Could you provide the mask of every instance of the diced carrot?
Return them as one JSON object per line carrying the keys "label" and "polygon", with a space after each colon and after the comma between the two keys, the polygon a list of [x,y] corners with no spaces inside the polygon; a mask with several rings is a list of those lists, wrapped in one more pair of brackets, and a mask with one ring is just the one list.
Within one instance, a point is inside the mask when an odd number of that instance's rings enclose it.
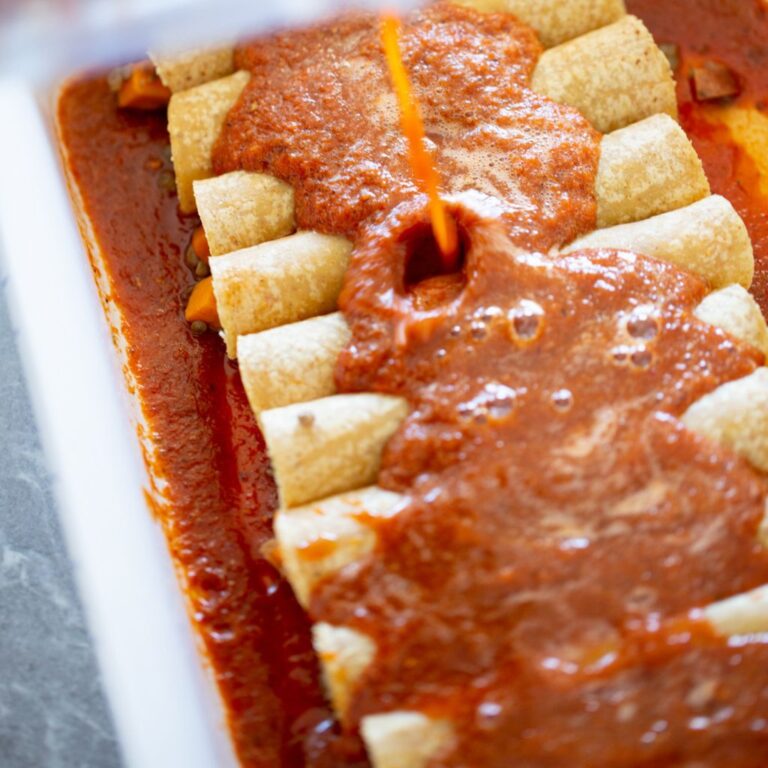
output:
{"label": "diced carrot", "polygon": [[660,43],[659,47],[666,57],[673,72],[676,72],[680,63],[680,48],[677,44],[671,43]]}
{"label": "diced carrot", "polygon": [[210,251],[207,239],[203,227],[199,226],[194,231],[192,239],[192,246],[195,253],[199,260],[208,263],[210,255]]}
{"label": "diced carrot", "polygon": [[147,65],[140,65],[134,67],[128,79],[124,81],[118,93],[118,106],[122,108],[130,108],[144,110],[153,110],[165,107],[170,100],[171,92],[162,82],[152,67]]}
{"label": "diced carrot", "polygon": [[207,277],[196,284],[189,298],[185,312],[185,319],[189,322],[201,321],[206,323],[211,327],[217,330],[221,328],[211,277]]}
{"label": "diced carrot", "polygon": [[738,96],[740,92],[740,86],[736,74],[726,66],[716,61],[707,61],[703,66],[694,68],[691,74],[691,78],[695,99],[700,102],[718,100]]}

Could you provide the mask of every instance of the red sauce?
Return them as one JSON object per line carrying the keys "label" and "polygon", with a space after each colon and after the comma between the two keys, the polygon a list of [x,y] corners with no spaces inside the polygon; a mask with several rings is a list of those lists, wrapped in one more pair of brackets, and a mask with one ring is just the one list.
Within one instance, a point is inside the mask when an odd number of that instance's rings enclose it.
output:
{"label": "red sauce", "polygon": [[[315,610],[344,613],[355,599],[387,618],[391,580],[378,593],[365,591],[376,570],[402,561],[411,580],[435,590],[435,612],[476,630],[451,634],[466,652],[467,667],[456,666],[457,652],[425,653],[424,679],[440,680],[448,694],[441,703],[422,689],[394,689],[387,673],[400,657],[435,639],[427,621],[401,649],[379,633],[383,656],[355,701],[357,717],[391,693],[390,705],[414,699],[437,712],[444,706],[461,721],[468,766],[494,765],[502,744],[525,765],[766,765],[765,653],[757,643],[728,648],[683,615],[688,608],[765,581],[765,560],[753,540],[763,482],[748,467],[681,431],[674,417],[698,394],[750,370],[757,362],[687,316],[703,289],[696,281],[641,259],[630,269],[627,255],[604,252],[589,275],[572,256],[544,280],[539,266],[515,260],[500,267],[493,247],[482,245],[469,259],[484,258],[480,276],[507,272],[533,293],[572,346],[579,323],[567,323],[557,315],[584,294],[597,312],[595,332],[614,331],[618,303],[596,285],[597,275],[621,285],[626,300],[659,300],[658,331],[648,369],[601,359],[594,370],[607,378],[565,380],[569,359],[540,353],[572,400],[569,411],[553,411],[554,379],[542,389],[527,348],[515,348],[523,387],[513,412],[531,415],[498,429],[509,451],[503,464],[488,444],[489,425],[471,425],[466,453],[489,459],[483,480],[465,465],[443,466],[463,448],[426,415],[413,418],[388,453],[384,483],[411,489],[414,475],[426,470],[407,514],[385,529],[381,560],[358,586],[333,581],[319,597]],[[261,553],[270,534],[275,495],[262,445],[237,375],[217,337],[193,338],[183,320],[184,301],[193,279],[182,258],[197,220],[177,215],[164,116],[118,112],[104,77],[71,83],[61,97],[59,115],[69,166],[102,250],[111,291],[102,298],[120,307],[131,367],[157,449],[151,469],[168,482],[167,503],[158,512],[189,600],[190,613],[223,698],[235,746],[243,765],[352,768],[367,765],[357,739],[339,734],[320,689],[306,621],[288,588]],[[410,199],[393,225],[369,233],[365,252],[375,255],[419,211],[404,163],[405,146],[369,121],[371,101],[387,90],[369,22],[349,18],[338,25],[359,31],[349,45],[362,69],[341,77],[345,97],[360,107],[340,115],[332,78],[346,52],[329,34],[280,37],[239,50],[239,63],[273,85],[259,95],[259,110],[245,115],[257,94],[253,85],[233,112],[216,154],[217,168],[269,168],[297,186],[300,223],[334,231],[356,231],[363,219]],[[521,544],[490,534],[511,524],[482,501],[440,517],[424,499],[439,472],[449,491],[468,473],[475,498],[481,483],[506,500],[525,489],[551,505],[569,502],[587,470],[576,458],[556,473],[512,439],[521,428],[544,440],[582,424],[584,398],[604,399],[611,382],[630,378],[640,399],[625,415],[642,438],[608,453],[601,443],[600,488],[609,478],[617,494],[654,475],[681,489],[651,517],[645,510],[632,534],[614,532],[622,547],[609,546],[609,526],[585,548],[542,531],[531,510],[520,518]],[[474,96],[497,85],[500,99],[518,97],[539,50],[528,34],[511,20],[487,19],[477,31],[466,24],[466,12],[445,10],[423,15],[407,36],[406,57],[420,98],[436,124],[445,103],[475,109]],[[630,0],[630,7],[648,20],[660,41],[681,44],[684,68],[701,56],[716,57],[738,71],[745,101],[766,100],[766,20],[757,0]],[[569,162],[575,175],[539,177],[512,155],[504,169],[538,182],[516,200],[569,190],[573,206],[561,199],[551,221],[521,214],[507,230],[518,243],[563,242],[590,227],[594,219],[591,191],[596,135],[573,117],[548,168]],[[683,83],[679,89],[683,122],[703,157],[714,188],[732,200],[751,228],[757,259],[756,293],[768,310],[768,207],[758,195],[754,165],[733,145],[724,129],[711,129]],[[415,383],[396,380],[393,370],[452,340],[445,307],[453,305],[464,323],[478,306],[463,276],[433,279],[408,295],[420,312],[431,313],[431,333],[388,357],[385,333],[371,340],[364,353],[391,361],[374,382],[352,361],[343,375],[347,387],[376,386],[422,397]],[[414,569],[416,545],[406,522],[420,516],[435,523],[434,539],[452,551],[451,587],[474,589],[466,573],[492,574],[483,615],[459,602],[451,615],[437,561]],[[508,616],[504,610],[519,584],[563,590],[571,609],[592,620],[596,647],[584,657],[568,658],[568,641],[593,638],[588,620],[559,626],[556,602],[530,600]],[[289,144],[281,120],[313,86],[333,120],[307,127],[303,154]],[[347,170],[335,149],[348,135],[359,135],[392,164],[356,165],[331,188],[334,206],[323,200],[319,180]],[[446,147],[462,147],[461,129],[485,140],[482,115],[475,126],[452,112],[454,134],[433,134],[444,177],[456,178]],[[650,373],[671,371],[684,349],[705,362],[677,393]],[[457,699],[454,692],[486,662],[483,650],[493,648],[502,655],[497,677]],[[722,682],[699,698],[703,711],[687,721],[679,691],[711,679]],[[432,407],[457,435],[466,429],[453,400],[436,398]],[[640,561],[654,565],[639,581],[652,590],[628,596],[620,589],[622,574],[637,576]],[[566,112],[525,95],[547,131]],[[519,558],[521,567],[496,574],[477,558],[488,554]],[[513,638],[521,655],[486,642],[492,620]],[[499,372],[492,357],[482,367],[471,361],[467,391]],[[449,54],[430,43],[432,32],[449,30],[464,42]],[[356,322],[356,335],[393,319],[372,303],[370,319]],[[469,217],[465,225],[475,249],[490,226]],[[708,557],[687,547],[698,533],[714,543]],[[476,170],[480,185],[498,182],[489,163]],[[619,707],[616,699],[635,691],[644,708]],[[545,652],[566,662],[559,671],[537,663]],[[505,31],[516,31],[514,52],[497,45]],[[513,459],[519,483],[505,486],[507,459]],[[493,353],[497,330],[474,345]],[[455,92],[424,73],[437,67]],[[442,448],[433,461],[423,454],[428,440]],[[430,361],[427,369],[444,382],[447,372]],[[494,75],[505,65],[516,73],[502,81]],[[509,147],[504,136],[492,144],[497,155]],[[546,280],[557,282],[559,295],[550,300]],[[408,595],[407,607],[420,610],[419,595]],[[617,652],[610,664],[601,655],[604,646]],[[662,618],[659,628],[647,620],[652,609]],[[488,518],[475,533],[474,516]],[[519,294],[498,296],[502,306]],[[397,116],[379,104],[392,124]],[[606,579],[594,579],[594,562]],[[511,697],[523,693],[525,708]],[[372,298],[363,290],[360,307]]]}
{"label": "red sauce", "polygon": [[[508,15],[479,13],[443,2],[410,16],[401,33],[403,59],[421,109],[427,136],[435,144],[438,168],[448,193],[473,189],[503,201],[505,218],[517,244],[544,248],[565,243],[595,227],[596,213],[593,188],[599,153],[599,136],[575,110],[555,104],[526,88],[541,49],[532,32]],[[267,171],[289,182],[295,189],[298,227],[354,236],[361,223],[389,210],[398,202],[417,194],[380,39],[378,17],[360,14],[301,32],[290,32],[244,46],[237,54],[237,66],[252,71],[252,79],[227,121],[213,156],[216,173],[239,169]]]}
{"label": "red sauce", "polygon": [[[435,759],[434,766],[611,766],[654,765],[763,766],[768,759],[768,697],[764,696],[768,650],[759,640],[736,649],[685,619],[692,610],[768,582],[768,553],[758,540],[768,485],[746,462],[685,430],[677,419],[691,403],[720,384],[750,374],[763,357],[691,315],[706,290],[703,282],[653,259],[605,250],[554,258],[515,250],[498,221],[461,209],[454,210],[466,243],[466,283],[461,293],[419,312],[402,279],[411,236],[429,220],[425,209],[404,204],[358,241],[340,302],[353,336],[336,369],[341,391],[377,391],[407,397],[411,413],[386,448],[379,484],[408,496],[398,516],[377,523],[378,547],[367,559],[327,579],[312,595],[312,618],[356,629],[375,639],[377,657],[354,690],[349,721],[386,710],[413,709],[450,719],[458,732],[455,747]],[[692,693],[705,683],[714,689],[702,706]]]}

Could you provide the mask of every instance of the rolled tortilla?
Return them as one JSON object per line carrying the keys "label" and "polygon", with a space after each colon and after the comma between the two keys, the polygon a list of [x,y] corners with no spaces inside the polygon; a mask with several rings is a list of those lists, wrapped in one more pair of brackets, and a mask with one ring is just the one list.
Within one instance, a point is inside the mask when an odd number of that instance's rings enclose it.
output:
{"label": "rolled tortilla", "polygon": [[295,507],[336,494],[364,487],[376,480],[385,444],[398,428],[407,414],[408,407],[404,398],[364,393],[360,394],[339,395],[262,412],[259,420],[273,467],[281,508]]}
{"label": "rolled tortilla", "polygon": [[362,674],[375,658],[376,647],[371,638],[360,632],[344,627],[338,627],[325,623],[319,623],[313,626],[313,647],[320,660],[325,686],[337,715],[344,723],[351,696]]}
{"label": "rolled tortilla", "polygon": [[453,727],[447,720],[432,718],[423,713],[403,710],[364,717],[361,722],[361,732],[374,768],[425,768],[436,755],[443,750],[450,748],[453,740]]}
{"label": "rolled tortilla", "polygon": [[199,85],[227,76],[234,71],[234,45],[223,45],[212,48],[198,48],[175,54],[166,54],[159,52],[150,52],[150,57],[162,82],[174,93],[192,88]]}
{"label": "rolled tortilla", "polygon": [[180,207],[183,213],[195,212],[193,185],[194,180],[209,178],[212,174],[211,152],[229,111],[235,103],[250,78],[249,73],[240,71],[229,76],[173,94],[168,107],[168,125]]}
{"label": "rolled tortilla", "polygon": [[[666,115],[658,115],[604,137],[595,188],[598,210],[598,226],[605,227],[644,219],[688,205],[709,195],[709,186],[701,163],[692,145],[678,124]],[[236,247],[243,248],[263,242],[274,229],[262,227],[264,219],[272,216],[275,228],[293,228],[293,198],[281,182],[271,186],[263,183],[264,175],[234,172],[194,184],[198,210],[213,253],[223,253]],[[724,206],[709,211],[718,216],[708,225],[712,230],[720,225]],[[739,228],[731,223],[732,237]]]}
{"label": "rolled tortilla", "polygon": [[597,223],[599,228],[640,220],[689,205],[710,195],[710,189],[701,161],[684,132],[676,122],[666,115],[658,114],[603,137],[596,181]]}
{"label": "rolled tortilla", "polygon": [[744,635],[763,633],[768,632],[768,586],[764,586],[749,592],[723,600],[709,606],[704,610],[704,614],[718,633],[723,636]]}
{"label": "rolled tortilla", "polygon": [[351,336],[342,314],[337,312],[254,334],[237,337],[237,355],[241,377],[252,409],[256,415],[264,410],[321,398],[335,393],[334,372],[336,360]]}
{"label": "rolled tortilla", "polygon": [[659,113],[677,117],[677,105],[674,79],[669,63],[642,22],[634,16],[626,16],[613,24],[546,51],[540,59],[533,74],[531,86],[533,90],[557,102],[577,108],[597,130],[606,133]]}
{"label": "rolled tortilla", "polygon": [[709,324],[720,328],[739,340],[752,345],[768,357],[768,328],[764,317],[754,298],[741,285],[732,285],[710,294],[698,306],[694,313],[697,318]]}
{"label": "rolled tortilla", "polygon": [[289,235],[295,230],[293,189],[289,185],[273,176],[265,174],[236,171],[216,177],[194,181],[193,190],[197,209],[205,232],[211,255],[221,255]]}
{"label": "rolled tortilla", "polygon": [[722,385],[690,406],[682,418],[683,423],[690,429],[722,444],[748,460],[753,466],[763,472],[768,472],[768,369],[760,368],[748,376]]}
{"label": "rolled tortilla", "polygon": [[458,4],[484,12],[500,12],[512,14],[534,30],[545,47],[550,48],[617,21],[627,14],[623,0],[453,0]]}
{"label": "rolled tortilla", "polygon": [[753,249],[745,225],[731,204],[722,196],[710,196],[683,208],[658,215],[642,221],[601,229],[578,239],[565,248],[563,252],[597,248],[612,248],[629,250],[667,262],[703,278],[715,289],[738,283],[748,289],[754,273]]}
{"label": "rolled tortilla", "polygon": [[371,523],[376,520],[386,519],[396,515],[403,499],[400,495],[372,486],[360,490],[346,493],[292,509],[280,509],[275,516],[274,531],[280,551],[283,569],[300,603],[307,607],[313,589],[320,580],[363,558],[375,548],[376,532]]}
{"label": "rolled tortilla", "polygon": [[308,232],[304,232],[210,259],[210,266],[219,316],[225,335],[228,353],[232,358],[236,352],[237,337],[331,312],[335,309],[350,255],[351,244],[343,238]]}

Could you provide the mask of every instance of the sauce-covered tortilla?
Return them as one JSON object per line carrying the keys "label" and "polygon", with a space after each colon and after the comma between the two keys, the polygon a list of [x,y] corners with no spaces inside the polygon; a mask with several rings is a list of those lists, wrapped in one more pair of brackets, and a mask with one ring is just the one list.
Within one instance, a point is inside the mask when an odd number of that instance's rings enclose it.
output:
{"label": "sauce-covered tortilla", "polygon": [[[427,138],[434,144],[446,193],[476,190],[496,198],[517,244],[545,249],[566,243],[595,227],[594,183],[599,153],[599,134],[575,111],[533,93],[527,85],[541,49],[533,33],[506,14],[480,14],[443,1],[409,17],[402,34],[403,55],[423,116]],[[381,48],[377,16],[365,14],[302,32],[290,32],[242,47],[236,57],[237,65],[253,73],[244,94],[228,117],[214,154],[214,170],[218,173],[240,169],[268,172],[290,183],[295,191],[298,228],[354,236],[361,223],[388,211],[398,202],[418,194],[409,164],[406,140],[400,129],[397,106]]]}
{"label": "sauce-covered tortilla", "polygon": [[706,290],[703,283],[662,262],[622,252],[594,251],[552,257],[515,250],[497,220],[458,208],[466,261],[461,291],[419,299],[422,284],[405,285],[403,264],[419,255],[427,211],[404,204],[362,239],[350,265],[341,303],[353,334],[335,372],[340,391],[375,391],[407,397],[412,411],[386,449],[379,484],[407,495],[407,505],[394,517],[376,523],[379,547],[359,564],[344,569],[316,588],[310,608],[313,619],[358,630],[375,641],[377,656],[355,688],[349,719],[388,710],[416,710],[454,722],[458,739],[434,764],[483,766],[534,765],[614,766],[682,764],[760,766],[768,757],[768,698],[764,693],[768,648],[761,637],[734,647],[697,622],[695,609],[768,582],[768,552],[758,538],[768,486],[762,476],[733,454],[688,432],[678,420],[691,403],[723,382],[750,374],[763,356],[691,316]]}

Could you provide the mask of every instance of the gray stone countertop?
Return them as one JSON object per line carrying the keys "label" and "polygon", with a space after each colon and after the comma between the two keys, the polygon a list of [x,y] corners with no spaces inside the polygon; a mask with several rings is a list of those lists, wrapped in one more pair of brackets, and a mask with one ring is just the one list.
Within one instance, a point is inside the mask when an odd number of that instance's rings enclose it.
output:
{"label": "gray stone countertop", "polygon": [[49,480],[22,375],[5,297],[0,287],[0,475],[0,765],[5,768],[119,768],[121,762],[94,655],[59,526]]}

